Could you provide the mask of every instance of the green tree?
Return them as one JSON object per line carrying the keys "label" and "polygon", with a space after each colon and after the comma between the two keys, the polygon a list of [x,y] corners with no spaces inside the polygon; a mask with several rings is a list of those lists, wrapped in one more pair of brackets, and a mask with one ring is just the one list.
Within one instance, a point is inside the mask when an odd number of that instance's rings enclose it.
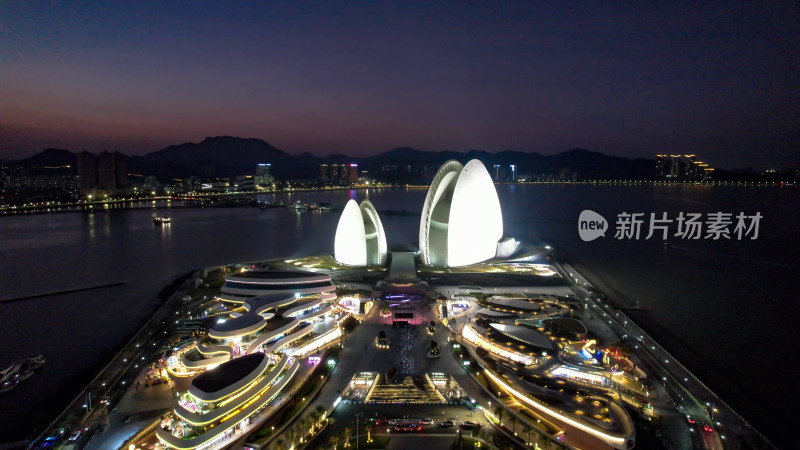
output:
{"label": "green tree", "polygon": [[310,423],[309,422],[310,427],[316,428],[320,421],[321,416],[317,409],[315,409],[310,412],[308,416]]}
{"label": "green tree", "polygon": [[481,434],[482,427],[480,424],[476,424],[472,430],[472,436],[476,438],[479,438]]}
{"label": "green tree", "polygon": [[493,433],[492,433],[488,430],[479,430],[478,437],[478,438],[490,443],[490,447],[493,447],[493,444],[491,440],[493,440]]}
{"label": "green tree", "polygon": [[306,416],[301,418],[298,424],[298,430],[301,443],[305,441],[305,436],[309,434],[309,430],[311,422],[310,417]]}
{"label": "green tree", "polygon": [[540,447],[545,448],[546,448],[547,444],[548,444],[549,440],[547,436],[543,434],[540,434],[541,437],[537,443]]}
{"label": "green tree", "polygon": [[495,406],[495,407],[493,411],[499,422],[499,425],[502,426],[502,422],[503,408],[499,405]]}
{"label": "green tree", "polygon": [[511,421],[512,427],[512,432],[515,436],[516,435],[515,426],[517,422],[518,418],[514,415],[510,415],[509,418],[510,423]]}
{"label": "green tree", "polygon": [[344,431],[345,439],[344,437],[345,442],[345,446],[349,446],[349,443],[352,432],[352,429],[349,427],[345,427]]}
{"label": "green tree", "polygon": [[366,425],[367,437],[367,442],[370,443],[372,442],[372,438],[371,437],[372,433],[375,429],[375,425],[374,425],[370,423]]}
{"label": "green tree", "polygon": [[526,445],[530,445],[530,435],[533,430],[531,426],[527,425],[523,425],[522,431],[526,436]]}

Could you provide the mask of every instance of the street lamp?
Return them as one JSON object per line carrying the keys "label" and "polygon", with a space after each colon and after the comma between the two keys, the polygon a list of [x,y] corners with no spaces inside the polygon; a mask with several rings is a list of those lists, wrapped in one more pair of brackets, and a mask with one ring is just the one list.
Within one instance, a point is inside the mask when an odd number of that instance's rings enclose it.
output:
{"label": "street lamp", "polygon": [[363,412],[359,413],[357,413],[355,414],[356,422],[356,450],[358,450],[359,444],[358,432],[359,416],[363,416]]}

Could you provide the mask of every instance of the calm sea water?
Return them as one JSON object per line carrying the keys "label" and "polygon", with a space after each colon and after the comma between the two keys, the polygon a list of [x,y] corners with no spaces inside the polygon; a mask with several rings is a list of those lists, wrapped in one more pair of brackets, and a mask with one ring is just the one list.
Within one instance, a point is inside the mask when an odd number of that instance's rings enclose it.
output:
{"label": "calm sea water", "polygon": [[[625,303],[637,303],[663,332],[675,338],[675,353],[687,355],[687,365],[747,417],[768,434],[798,429],[797,416],[781,413],[795,407],[794,379],[799,368],[796,340],[800,210],[800,190],[789,188],[739,188],[735,187],[534,185],[530,186],[498,186],[505,222],[506,234],[552,244],[596,278],[613,287],[612,296]],[[94,368],[157,308],[156,294],[175,277],[191,269],[234,262],[332,252],[338,213],[300,213],[286,209],[229,208],[225,209],[118,210],[106,212],[0,217],[0,297],[9,298],[118,282],[123,286],[0,304],[0,367],[34,352],[45,354],[49,362],[42,371],[0,399],[0,442],[32,434],[34,427],[42,428],[64,405],[52,399],[70,397],[75,382],[90,379]],[[613,222],[619,212],[668,212],[671,218],[682,212],[762,212],[759,240],[752,241],[671,241],[667,248],[661,240],[619,241],[611,236],[585,244],[577,236],[577,216],[583,208],[595,210]],[[299,200],[344,204],[349,198],[370,199],[381,213],[390,248],[415,248],[425,190],[379,189],[375,190],[285,194],[274,197],[289,203]],[[153,227],[153,216],[171,215],[171,227]]]}

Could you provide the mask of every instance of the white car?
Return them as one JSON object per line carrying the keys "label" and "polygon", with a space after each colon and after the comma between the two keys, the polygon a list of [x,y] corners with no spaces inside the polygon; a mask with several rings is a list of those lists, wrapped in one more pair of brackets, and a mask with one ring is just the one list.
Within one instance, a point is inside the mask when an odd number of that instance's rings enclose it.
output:
{"label": "white car", "polygon": [[78,440],[82,432],[78,431],[74,433],[68,438],[68,441],[73,441],[73,442]]}

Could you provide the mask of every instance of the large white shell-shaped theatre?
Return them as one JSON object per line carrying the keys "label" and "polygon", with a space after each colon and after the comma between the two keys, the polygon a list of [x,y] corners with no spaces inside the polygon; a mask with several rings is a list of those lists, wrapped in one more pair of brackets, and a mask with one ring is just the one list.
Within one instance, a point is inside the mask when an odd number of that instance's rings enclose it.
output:
{"label": "large white shell-shaped theatre", "polygon": [[351,266],[384,265],[387,258],[387,243],[383,227],[377,212],[372,203],[367,200],[362,201],[360,205],[351,199],[347,203],[339,220],[335,236],[334,251],[334,257],[339,263]]}
{"label": "large white shell-shaped theatre", "polygon": [[484,165],[479,160],[473,159],[464,166],[456,160],[450,160],[442,165],[435,176],[428,191],[422,213],[419,236],[420,255],[422,264],[437,266],[462,266],[479,263],[495,257],[498,249],[498,241],[503,237],[503,224],[500,203],[492,180]]}

